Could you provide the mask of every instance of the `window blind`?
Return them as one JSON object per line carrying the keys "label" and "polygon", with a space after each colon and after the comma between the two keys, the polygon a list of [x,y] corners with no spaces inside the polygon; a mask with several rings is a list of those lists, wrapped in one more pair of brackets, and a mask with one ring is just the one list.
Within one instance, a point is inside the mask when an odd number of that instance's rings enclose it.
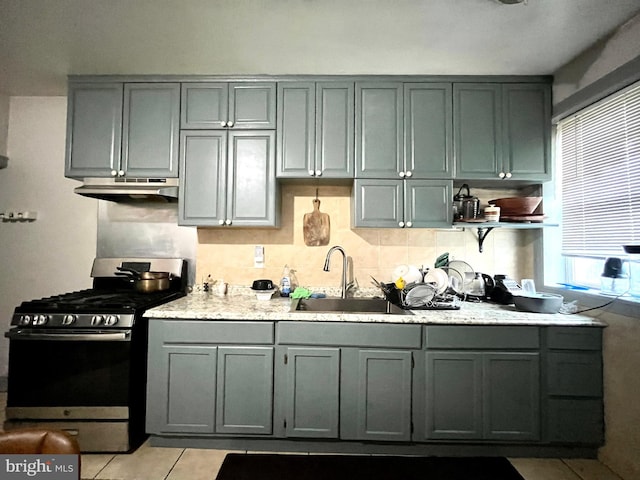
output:
{"label": "window blind", "polygon": [[603,256],[622,253],[622,245],[640,243],[640,86],[639,82],[559,122],[558,127],[558,139],[560,148],[561,184],[563,212],[562,217],[562,253],[566,255],[587,256]]}

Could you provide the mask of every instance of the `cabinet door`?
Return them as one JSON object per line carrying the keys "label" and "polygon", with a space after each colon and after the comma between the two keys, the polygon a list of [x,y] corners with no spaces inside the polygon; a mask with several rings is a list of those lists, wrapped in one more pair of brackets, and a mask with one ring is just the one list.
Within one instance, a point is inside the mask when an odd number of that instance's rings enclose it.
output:
{"label": "cabinet door", "polygon": [[354,178],[354,84],[349,82],[318,82],[316,86],[316,150],[315,154],[316,164],[316,170],[320,170],[322,176],[332,178]]}
{"label": "cabinet door", "polygon": [[226,123],[228,119],[228,83],[223,83],[200,82],[198,83],[186,83],[182,84],[181,91],[182,109],[181,107],[181,129],[222,129],[226,127]]}
{"label": "cabinet door", "polygon": [[551,179],[550,155],[551,101],[550,85],[541,84],[509,84],[503,86],[503,113],[504,119],[503,138],[504,150],[504,171],[509,174],[513,180],[531,180],[542,181]]}
{"label": "cabinet door", "polygon": [[411,178],[453,178],[453,139],[452,128],[453,124],[452,101],[452,85],[448,83],[406,83],[404,87],[404,134],[405,144],[404,155],[405,169],[411,172]]}
{"label": "cabinet door", "polygon": [[412,353],[407,351],[360,350],[359,354],[358,369],[358,393],[356,403],[357,439],[368,440],[410,441],[411,435]]}
{"label": "cabinet door", "polygon": [[244,226],[277,226],[277,203],[278,199],[275,172],[275,131],[229,131],[228,149],[227,210],[225,222],[229,225]]}
{"label": "cabinet door", "polygon": [[277,178],[307,178],[315,174],[315,83],[311,82],[278,83],[277,154]]}
{"label": "cabinet door", "polygon": [[429,227],[433,228],[440,227],[450,227],[452,215],[451,207],[452,191],[452,181],[442,180],[405,180],[405,197],[404,201],[405,209],[405,223],[407,227]]}
{"label": "cabinet door", "polygon": [[502,127],[501,86],[497,84],[453,84],[454,120],[454,151],[456,171],[456,177],[466,179],[498,179],[502,169]]}
{"label": "cabinet door", "polygon": [[68,101],[65,176],[77,178],[88,177],[109,177],[120,168],[122,125],[123,83],[99,83],[95,84],[69,84]]}
{"label": "cabinet door", "polygon": [[474,352],[428,352],[426,356],[426,392],[425,439],[482,439],[482,355]]}
{"label": "cabinet door", "polygon": [[178,177],[178,154],[180,98],[180,85],[176,83],[140,83],[138,84],[125,84],[124,91],[124,105],[122,169],[127,177]]}
{"label": "cabinet door", "polygon": [[179,208],[179,225],[201,225],[206,226],[217,225],[225,219],[226,161],[227,151],[227,133],[223,131],[183,131],[181,134]]}
{"label": "cabinet door", "polygon": [[540,419],[539,408],[540,398],[539,353],[484,353],[483,358],[483,385],[484,397],[483,406],[484,428],[484,438],[495,440],[537,440],[540,436]]}
{"label": "cabinet door", "polygon": [[356,83],[356,178],[387,178],[394,179],[404,175],[403,146],[403,88],[401,83],[394,83],[373,82],[371,83]]}
{"label": "cabinet door", "polygon": [[276,84],[271,82],[255,83],[251,82],[243,83],[239,82],[229,84],[229,121],[233,123],[229,127],[236,129],[276,129]]}
{"label": "cabinet door", "polygon": [[340,357],[340,350],[336,348],[300,348],[286,348],[286,392],[285,433],[287,437],[334,438],[338,438],[339,431]]}
{"label": "cabinet door", "polygon": [[354,182],[352,197],[352,226],[356,228],[365,227],[382,228],[386,227],[397,228],[403,225],[404,217],[403,180],[380,180],[358,179]]}
{"label": "cabinet door", "polygon": [[273,347],[218,347],[218,364],[217,373],[218,379],[216,401],[216,433],[272,434],[273,400]]}
{"label": "cabinet door", "polygon": [[216,395],[216,347],[204,346],[180,346],[162,345],[157,337],[150,346],[146,428],[148,433],[214,433]]}

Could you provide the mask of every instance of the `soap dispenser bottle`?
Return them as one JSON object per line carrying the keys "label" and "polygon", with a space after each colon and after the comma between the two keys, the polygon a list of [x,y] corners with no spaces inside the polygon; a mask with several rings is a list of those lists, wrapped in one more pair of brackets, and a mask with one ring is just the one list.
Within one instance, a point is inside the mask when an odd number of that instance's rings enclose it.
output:
{"label": "soap dispenser bottle", "polygon": [[290,270],[288,266],[289,265],[285,265],[282,277],[280,284],[280,295],[283,297],[289,297],[291,292],[291,285]]}

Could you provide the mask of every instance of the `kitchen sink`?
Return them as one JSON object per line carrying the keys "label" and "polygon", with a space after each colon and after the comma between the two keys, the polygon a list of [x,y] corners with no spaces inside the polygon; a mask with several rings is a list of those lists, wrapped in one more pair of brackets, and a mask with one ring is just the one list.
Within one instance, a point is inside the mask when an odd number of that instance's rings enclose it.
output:
{"label": "kitchen sink", "polygon": [[311,298],[309,299],[293,299],[291,305],[291,312],[325,312],[348,313],[371,313],[401,315],[412,314],[384,299],[376,298],[349,298],[345,299],[339,298]]}

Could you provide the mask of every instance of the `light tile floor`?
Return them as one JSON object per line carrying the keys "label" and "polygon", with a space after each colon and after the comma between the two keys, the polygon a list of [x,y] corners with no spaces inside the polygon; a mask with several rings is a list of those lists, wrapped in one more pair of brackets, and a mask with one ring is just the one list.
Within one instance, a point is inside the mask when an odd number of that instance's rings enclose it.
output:
{"label": "light tile floor", "polygon": [[[81,461],[81,480],[214,480],[226,454],[232,452],[225,450],[151,447],[146,441],[140,448],[129,454],[83,454]],[[526,480],[632,480],[621,478],[604,465],[596,460],[580,459],[553,459],[511,458],[511,462]],[[4,406],[6,402],[6,393],[0,391],[0,427],[4,419]],[[247,453],[242,451],[232,451],[236,453]]]}
{"label": "light tile floor", "polygon": [[[213,480],[219,469],[228,451],[220,450],[190,449],[151,447],[147,442],[136,451],[130,454],[107,455],[95,454],[82,455],[82,479],[117,480]],[[510,461],[526,480],[623,480],[604,465],[596,460],[576,459],[548,459],[514,458]]]}

